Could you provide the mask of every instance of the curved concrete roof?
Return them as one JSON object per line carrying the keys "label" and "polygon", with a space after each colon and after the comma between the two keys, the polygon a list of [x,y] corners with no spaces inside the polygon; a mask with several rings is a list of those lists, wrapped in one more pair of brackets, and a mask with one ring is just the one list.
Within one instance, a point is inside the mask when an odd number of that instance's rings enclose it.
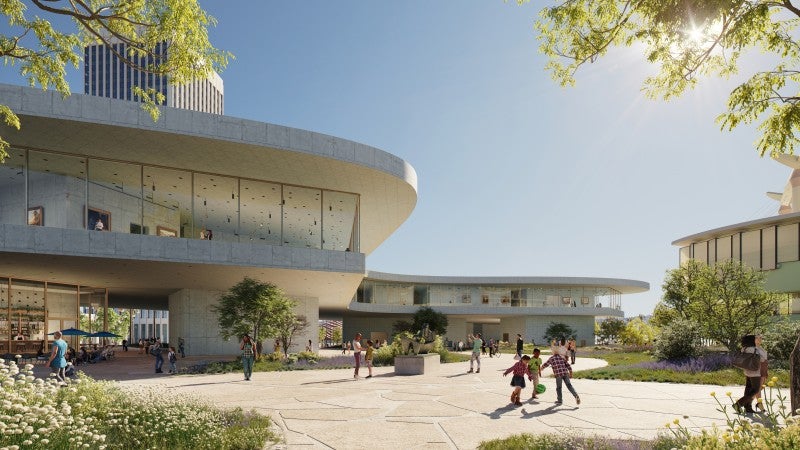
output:
{"label": "curved concrete roof", "polygon": [[360,251],[368,255],[409,217],[417,202],[417,174],[411,165],[396,156],[369,146],[323,134],[277,125],[224,116],[164,107],[157,123],[135,102],[84,95],[73,95],[65,99],[55,92],[25,87],[0,84],[0,103],[8,106],[20,116],[22,127],[20,131],[1,125],[0,134],[14,146],[63,152],[102,158],[232,176],[355,193],[360,195]]}
{"label": "curved concrete roof", "polygon": [[550,287],[556,286],[561,287],[607,287],[612,288],[624,294],[638,293],[648,291],[650,287],[649,283],[642,281],[623,279],[585,277],[500,277],[484,276],[476,277],[454,276],[433,276],[405,275],[368,271],[366,277],[370,280],[403,283],[426,284],[470,285],[493,286],[533,286],[540,285]]}
{"label": "curved concrete roof", "polygon": [[734,224],[697,233],[672,241],[672,245],[682,247],[697,242],[705,241],[717,237],[724,236],[743,231],[747,231],[775,225],[780,225],[788,222],[793,223],[797,222],[800,217],[800,212],[774,216]]}

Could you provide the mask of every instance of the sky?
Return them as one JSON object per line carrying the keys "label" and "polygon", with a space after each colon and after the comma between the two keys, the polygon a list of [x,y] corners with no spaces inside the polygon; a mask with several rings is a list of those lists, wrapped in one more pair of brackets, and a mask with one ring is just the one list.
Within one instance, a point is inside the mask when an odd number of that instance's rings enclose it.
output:
{"label": "sky", "polygon": [[[791,170],[755,152],[756,125],[722,133],[715,122],[737,80],[708,79],[680,98],[668,102],[646,99],[641,89],[643,79],[657,69],[645,62],[641,48],[618,49],[578,72],[576,86],[564,89],[550,78],[533,27],[541,2],[521,6],[500,0],[302,1],[232,2],[228,0],[201,0],[201,4],[219,23],[210,32],[212,44],[236,55],[221,75],[225,85],[225,114],[324,133],[370,145],[395,155],[412,165],[418,174],[418,204],[408,220],[365,260],[368,270],[412,275],[609,277],[649,282],[650,291],[621,297],[626,317],[650,313],[660,298],[665,272],[678,264],[678,249],[670,242],[701,231],[777,214],[777,203],[766,198],[765,191],[782,191]],[[12,67],[0,69],[0,83],[26,84]],[[73,92],[82,93],[82,70],[71,68],[68,76]],[[738,79],[748,74],[746,63]]]}

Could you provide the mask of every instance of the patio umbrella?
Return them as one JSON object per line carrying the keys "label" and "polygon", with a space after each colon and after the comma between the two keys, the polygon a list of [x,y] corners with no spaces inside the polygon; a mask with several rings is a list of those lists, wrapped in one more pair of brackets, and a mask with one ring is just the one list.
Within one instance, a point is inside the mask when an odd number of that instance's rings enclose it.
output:
{"label": "patio umbrella", "polygon": [[[66,328],[68,329],[61,330],[62,335],[69,336],[84,336],[89,335],[89,333],[85,331],[79,329],[73,328]],[[56,332],[51,332],[53,333],[49,333],[49,335],[52,335]]]}
{"label": "patio umbrella", "polygon": [[122,336],[106,331],[99,331],[101,332],[97,332],[90,334],[88,334],[87,337],[110,338],[118,338]]}

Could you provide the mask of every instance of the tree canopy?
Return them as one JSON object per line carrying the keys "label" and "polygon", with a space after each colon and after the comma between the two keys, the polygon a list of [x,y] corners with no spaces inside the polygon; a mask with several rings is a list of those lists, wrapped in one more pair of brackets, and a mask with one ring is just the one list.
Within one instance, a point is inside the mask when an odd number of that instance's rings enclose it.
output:
{"label": "tree canopy", "polygon": [[[232,55],[214,48],[208,40],[208,27],[215,25],[215,19],[200,8],[197,0],[105,0],[101,1],[71,0],[9,0],[0,2],[0,14],[5,16],[7,25],[0,37],[0,55],[6,67],[15,67],[31,86],[37,85],[46,90],[52,87],[66,97],[71,92],[65,77],[67,65],[78,66],[83,54],[83,47],[88,45],[119,43],[126,44],[127,54],[109,47],[123,63],[135,69],[159,75],[166,75],[170,84],[183,84],[194,79],[206,79],[212,71],[224,68]],[[134,88],[134,92],[143,102],[143,107],[157,120],[159,112],[157,105],[164,102],[164,96],[153,89]],[[20,128],[20,120],[10,108],[0,104],[0,116],[9,127]],[[38,14],[53,20],[70,19],[75,27],[69,31],[60,30]],[[0,137],[0,163],[7,155],[8,143]],[[157,44],[167,45],[167,52],[156,53]],[[27,7],[32,4],[36,8],[32,14]]]}
{"label": "tree canopy", "polygon": [[286,296],[281,289],[270,283],[262,283],[246,276],[242,281],[235,285],[219,299],[219,304],[212,307],[214,311],[218,316],[218,322],[222,337],[226,339],[234,338],[239,339],[245,334],[249,334],[255,343],[259,354],[262,347],[262,341],[267,337],[280,337],[285,349],[288,350],[288,344],[283,343],[286,334],[299,327],[298,321],[305,323],[305,319],[297,317],[293,312],[296,302]]}
{"label": "tree canopy", "polygon": [[[556,81],[565,86],[574,84],[576,71],[583,65],[606,55],[613,46],[644,45],[644,59],[659,66],[659,72],[644,81],[644,91],[651,98],[673,98],[696,86],[700,78],[732,76],[740,69],[740,58],[747,50],[756,49],[771,55],[760,69],[748,74],[749,78],[732,91],[728,99],[727,110],[716,118],[722,129],[730,130],[740,125],[760,121],[756,148],[762,156],[793,152],[800,141],[796,135],[800,129],[800,94],[798,90],[800,79],[800,47],[797,40],[800,15],[800,5],[791,0],[774,1],[760,0],[688,0],[674,1],[652,0],[563,0],[542,10],[535,24],[540,42],[540,50],[550,58],[547,67]],[[529,0],[517,0],[521,4]]]}
{"label": "tree canopy", "polygon": [[547,329],[546,328],[543,338],[547,341],[548,345],[552,340],[556,340],[560,341],[562,338],[566,339],[571,337],[574,338],[575,336],[575,330],[566,324],[562,323],[550,322]]}
{"label": "tree canopy", "polygon": [[[120,339],[126,339],[130,332],[130,317],[127,311],[118,312],[112,308],[99,308],[92,318],[89,314],[82,313],[79,318],[79,328],[86,331],[93,332],[103,331],[103,326],[104,318],[107,314],[107,331],[123,337]],[[166,340],[166,337],[161,338]]]}
{"label": "tree canopy", "polygon": [[709,265],[690,259],[680,267],[669,271],[662,286],[664,307],[672,309],[679,318],[694,321],[699,325],[704,337],[715,340],[733,352],[738,349],[741,336],[765,329],[770,323],[778,305],[778,297],[764,289],[764,274],[735,260],[727,260],[713,265]]}
{"label": "tree canopy", "polygon": [[439,335],[443,335],[446,332],[448,324],[448,319],[446,315],[435,310],[429,307],[420,307],[414,315],[410,331],[417,333],[423,331],[426,324],[431,331]]}

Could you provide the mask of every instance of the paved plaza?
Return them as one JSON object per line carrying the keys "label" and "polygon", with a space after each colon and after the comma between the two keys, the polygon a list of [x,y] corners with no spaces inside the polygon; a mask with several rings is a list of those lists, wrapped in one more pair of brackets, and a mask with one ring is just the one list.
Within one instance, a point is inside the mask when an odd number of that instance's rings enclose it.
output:
{"label": "paved plaza", "polygon": [[[502,377],[502,371],[514,363],[511,355],[482,359],[481,374],[467,374],[468,363],[442,364],[438,373],[418,376],[395,376],[392,367],[375,368],[373,379],[352,380],[352,369],[254,373],[252,381],[244,381],[240,373],[212,375],[155,375],[152,369],[153,357],[129,352],[113,361],[85,366],[85,372],[97,378],[117,379],[123,385],[158,385],[206,399],[219,406],[252,409],[271,416],[285,439],[277,448],[328,449],[473,449],[482,441],[523,433],[564,433],[572,435],[595,435],[625,439],[652,439],[665,430],[664,424],[677,418],[693,430],[725,425],[725,421],[710,393],[715,390],[722,399],[728,390],[739,396],[743,387],[612,381],[573,380],[582,401],[579,407],[565,388],[563,405],[555,406],[555,382],[548,367],[543,382],[548,390],[536,401],[530,400],[531,387],[523,392],[524,405],[518,408],[510,404],[510,377]],[[605,365],[605,361],[579,357],[574,367],[579,370]],[[179,365],[189,364],[208,357],[191,357],[179,360]],[[323,351],[324,355],[332,356],[341,352]]]}

